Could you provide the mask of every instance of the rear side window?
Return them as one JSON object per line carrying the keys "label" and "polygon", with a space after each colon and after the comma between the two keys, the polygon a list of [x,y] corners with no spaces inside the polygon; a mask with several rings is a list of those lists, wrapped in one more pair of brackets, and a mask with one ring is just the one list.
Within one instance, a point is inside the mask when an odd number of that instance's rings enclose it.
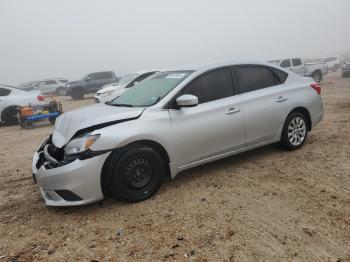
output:
{"label": "rear side window", "polygon": [[302,65],[302,63],[301,59],[297,58],[293,58],[295,59],[292,59],[292,62],[294,67]]}
{"label": "rear side window", "polygon": [[290,68],[291,66],[291,64],[290,59],[286,59],[282,61],[280,65],[281,67],[286,68]]}
{"label": "rear side window", "polygon": [[180,95],[186,94],[190,94],[198,97],[199,102],[200,104],[228,97],[233,96],[234,91],[231,72],[229,68],[225,68],[206,73],[199,77],[193,81],[186,87],[181,91]]}
{"label": "rear side window", "polygon": [[288,73],[285,72],[276,68],[270,68],[275,76],[276,80],[277,85],[278,84],[282,84],[286,81],[288,77]]}
{"label": "rear side window", "polygon": [[273,86],[279,84],[276,80],[276,77],[270,68],[265,66],[258,66],[238,66],[236,70],[238,78],[240,89],[240,93],[244,93],[253,91]]}
{"label": "rear side window", "polygon": [[0,96],[8,96],[11,92],[11,90],[4,88],[0,88]]}

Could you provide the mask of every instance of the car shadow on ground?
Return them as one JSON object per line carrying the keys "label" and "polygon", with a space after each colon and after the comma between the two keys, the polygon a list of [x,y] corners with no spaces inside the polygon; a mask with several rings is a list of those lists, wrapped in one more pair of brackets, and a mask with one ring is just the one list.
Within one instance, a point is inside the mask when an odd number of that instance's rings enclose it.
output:
{"label": "car shadow on ground", "polygon": [[[242,153],[225,158],[184,171],[178,174],[173,180],[165,179],[159,191],[152,197],[145,202],[150,201],[155,197],[160,198],[165,197],[166,191],[177,187],[182,184],[190,182],[192,180],[198,180],[212,175],[212,179],[217,178],[218,174],[213,175],[209,170],[215,170],[216,173],[220,173],[220,171],[224,171],[231,167],[239,168],[252,161],[267,157],[284,151],[278,143],[265,146]],[[88,205],[73,207],[48,207],[49,212],[60,214],[83,213],[88,213],[93,212],[97,209],[110,210],[110,208],[116,208],[119,206],[132,205],[138,203],[129,203],[111,198],[109,198]]]}

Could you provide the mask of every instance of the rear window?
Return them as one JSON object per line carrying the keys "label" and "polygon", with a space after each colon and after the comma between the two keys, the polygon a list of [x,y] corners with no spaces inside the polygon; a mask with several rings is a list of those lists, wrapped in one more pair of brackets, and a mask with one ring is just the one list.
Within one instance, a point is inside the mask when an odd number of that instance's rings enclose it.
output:
{"label": "rear window", "polygon": [[273,86],[278,85],[280,81],[276,81],[276,76],[270,68],[265,66],[246,65],[237,67],[237,72],[240,89],[240,93],[244,93],[253,91]]}
{"label": "rear window", "polygon": [[11,90],[6,88],[0,88],[0,96],[8,96],[11,92]]}

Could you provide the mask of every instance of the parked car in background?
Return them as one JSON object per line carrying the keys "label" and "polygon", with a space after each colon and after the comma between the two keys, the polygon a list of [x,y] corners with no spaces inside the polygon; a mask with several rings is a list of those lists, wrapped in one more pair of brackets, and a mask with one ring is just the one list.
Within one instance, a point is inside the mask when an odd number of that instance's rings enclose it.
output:
{"label": "parked car in background", "polygon": [[65,86],[68,81],[69,80],[63,79],[59,79],[55,78],[57,79],[48,79],[37,82],[35,86],[33,86],[33,90],[39,90],[44,94],[52,94],[54,93],[61,96],[65,94]]}
{"label": "parked car in background", "polygon": [[41,104],[44,99],[41,95],[40,91],[24,91],[14,87],[4,85],[0,85],[0,122],[4,122],[10,124],[17,123],[17,108],[21,106],[28,106],[29,104],[33,105],[37,105]]}
{"label": "parked car in background", "polygon": [[327,65],[329,70],[334,72],[338,70],[340,66],[340,62],[338,58],[336,57],[323,57],[322,59]]}
{"label": "parked car in background", "polygon": [[116,83],[110,84],[103,86],[103,88],[96,92],[95,97],[95,102],[98,103],[103,103],[111,101],[116,98],[118,97],[127,90],[143,80],[157,72],[156,70],[150,70],[148,71],[143,71],[132,74],[128,74],[124,76]]}
{"label": "parked car in background", "polygon": [[342,77],[345,78],[349,78],[350,76],[350,63],[344,63],[342,67]]}
{"label": "parked car in background", "polygon": [[81,79],[80,81],[68,82],[65,88],[65,94],[70,96],[74,99],[79,99],[83,98],[85,94],[92,93],[94,93],[103,87],[104,85],[118,82],[118,78],[116,77],[115,73],[111,71],[106,71],[108,72],[97,72],[89,74]]}
{"label": "parked car in background", "polygon": [[30,82],[22,83],[17,86],[17,88],[18,88],[25,91],[29,91],[33,90],[34,86],[40,81],[32,81]]}
{"label": "parked car in background", "polygon": [[269,61],[269,62],[277,65],[283,68],[284,68],[288,69],[297,74],[308,77],[312,77],[315,81],[315,82],[319,83],[323,80],[324,74],[325,76],[328,72],[328,68],[327,64],[321,61],[312,61],[310,60],[306,62],[304,61],[300,58],[286,58],[288,59],[279,60],[275,60]]}
{"label": "parked car in background", "polygon": [[304,143],[310,130],[322,120],[324,114],[320,85],[315,83],[309,78],[300,77],[292,72],[275,67],[270,64],[254,63],[222,63],[198,67],[185,67],[176,70],[162,71],[154,74],[138,84],[136,88],[130,88],[109,104],[97,104],[64,113],[57,119],[53,133],[42,144],[34,155],[32,166],[35,180],[47,205],[52,206],[68,206],[88,204],[110,196],[130,202],[142,201],[150,197],[158,190],[164,177],[174,178],[181,171],[216,160],[272,143],[279,142],[289,150],[299,149]]}

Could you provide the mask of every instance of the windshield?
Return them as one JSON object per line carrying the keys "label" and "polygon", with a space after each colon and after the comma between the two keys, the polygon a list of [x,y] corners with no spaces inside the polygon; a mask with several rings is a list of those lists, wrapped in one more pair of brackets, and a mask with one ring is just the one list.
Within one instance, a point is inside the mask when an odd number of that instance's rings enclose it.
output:
{"label": "windshield", "polygon": [[181,82],[189,76],[193,71],[170,71],[168,72],[160,72],[156,73],[150,77],[139,83],[132,88],[125,92],[120,96],[111,102],[110,104],[114,106],[144,107],[148,107],[153,105],[160,101],[164,97]]}
{"label": "windshield", "polygon": [[138,74],[134,73],[136,74],[128,74],[124,76],[118,81],[117,85],[125,85],[132,81],[133,80],[138,76],[140,75]]}

